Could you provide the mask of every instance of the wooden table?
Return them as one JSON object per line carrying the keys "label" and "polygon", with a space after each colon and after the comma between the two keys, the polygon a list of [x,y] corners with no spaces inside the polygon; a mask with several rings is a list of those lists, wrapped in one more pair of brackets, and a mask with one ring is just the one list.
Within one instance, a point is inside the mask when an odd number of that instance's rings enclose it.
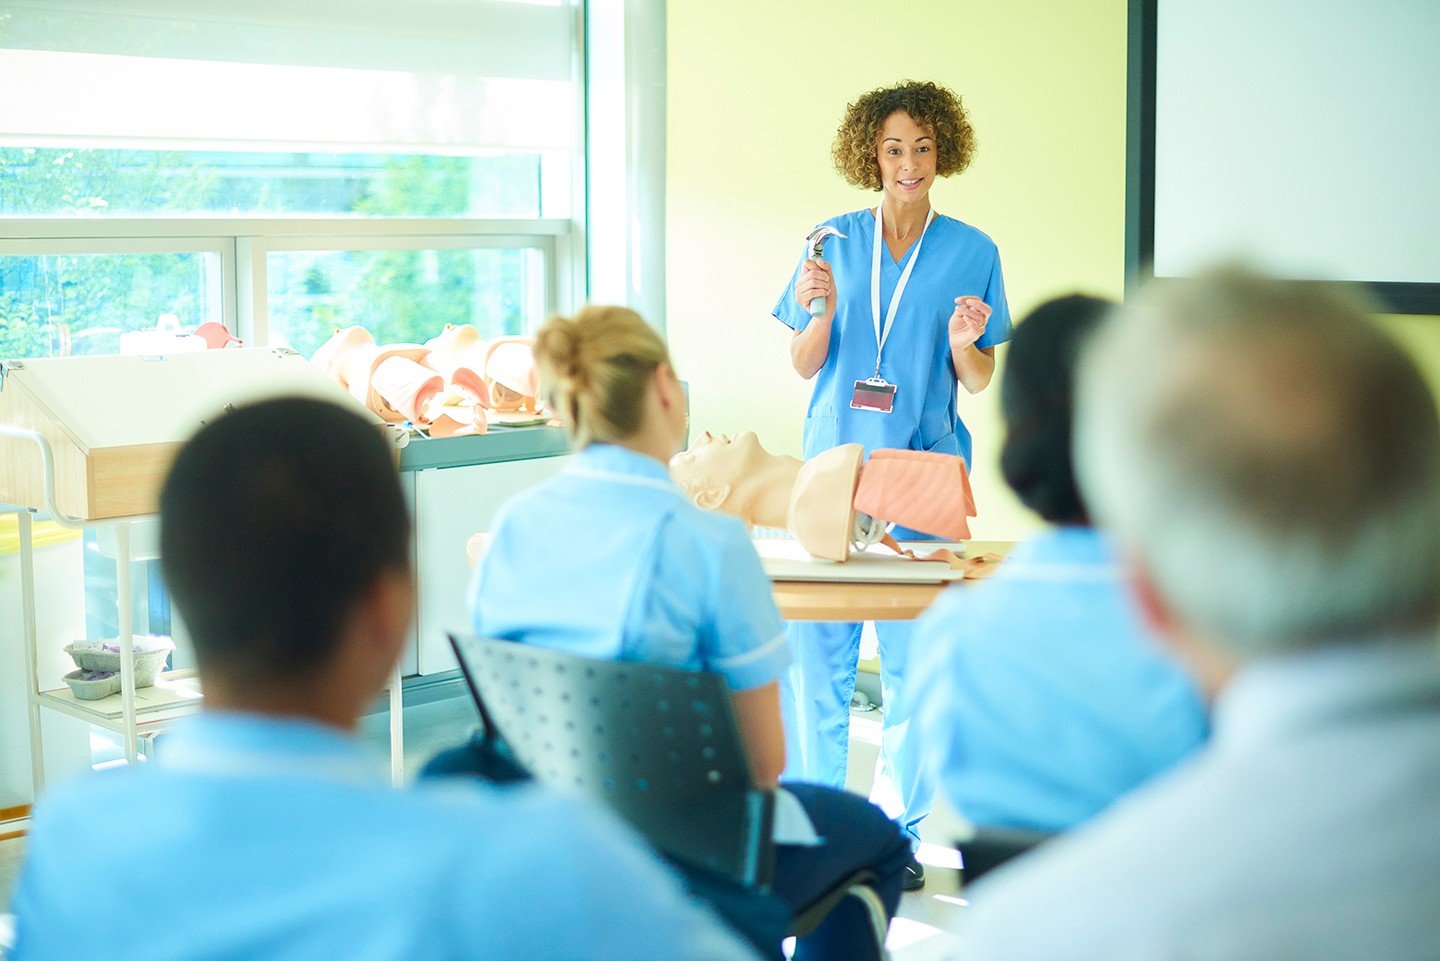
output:
{"label": "wooden table", "polygon": [[[787,620],[848,622],[874,620],[915,620],[949,583],[915,584],[804,581],[772,581],[772,590],[782,617]],[[967,557],[989,552],[1005,556],[1016,544],[1010,541],[969,541],[967,545]]]}

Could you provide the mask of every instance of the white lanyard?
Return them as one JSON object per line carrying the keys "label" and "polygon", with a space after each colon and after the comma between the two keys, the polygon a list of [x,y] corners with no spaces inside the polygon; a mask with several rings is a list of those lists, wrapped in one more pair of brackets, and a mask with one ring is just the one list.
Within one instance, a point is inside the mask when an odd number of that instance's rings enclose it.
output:
{"label": "white lanyard", "polygon": [[930,210],[920,236],[917,240],[908,262],[901,274],[889,303],[883,326],[881,322],[880,305],[880,285],[881,253],[884,248],[884,239],[882,223],[883,203],[876,207],[874,241],[872,253],[871,304],[877,343],[877,356],[875,376],[879,375],[881,357],[885,343],[892,328],[902,296],[919,255],[924,236],[935,216],[934,208]]}

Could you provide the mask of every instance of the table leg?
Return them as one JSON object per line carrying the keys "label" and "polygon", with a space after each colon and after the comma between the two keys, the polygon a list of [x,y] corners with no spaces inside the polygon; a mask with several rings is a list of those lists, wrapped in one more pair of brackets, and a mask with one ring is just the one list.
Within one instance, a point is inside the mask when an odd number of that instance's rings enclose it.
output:
{"label": "table leg", "polygon": [[390,741],[391,780],[394,786],[398,787],[402,785],[404,780],[404,730],[402,681],[398,661],[391,673],[389,695]]}
{"label": "table leg", "polygon": [[128,764],[135,765],[138,759],[138,740],[136,728],[136,700],[134,654],[132,578],[130,540],[131,526],[127,520],[116,524],[117,590],[121,676],[121,685],[124,750]]}
{"label": "table leg", "polygon": [[37,798],[44,787],[45,774],[39,697],[38,641],[32,527],[33,519],[28,509],[17,512],[20,553],[23,634],[26,647],[25,662],[32,775],[32,794]]}

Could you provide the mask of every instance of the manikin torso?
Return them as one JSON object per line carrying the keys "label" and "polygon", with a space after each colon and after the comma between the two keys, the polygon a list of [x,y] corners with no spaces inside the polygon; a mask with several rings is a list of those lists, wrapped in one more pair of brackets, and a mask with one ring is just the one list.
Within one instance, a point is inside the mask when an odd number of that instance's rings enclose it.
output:
{"label": "manikin torso", "polygon": [[[754,432],[744,432],[732,438],[702,432],[690,449],[671,459],[670,475],[698,506],[731,514],[753,527],[788,529],[814,557],[837,561],[847,560],[853,543],[863,546],[878,541],[884,533],[884,521],[907,523],[941,536],[969,538],[966,517],[975,515],[962,458],[926,452],[884,450],[873,452],[871,470],[862,478],[863,449],[857,444],[843,445],[821,452],[806,461],[765,451]],[[856,526],[857,517],[867,523]]]}

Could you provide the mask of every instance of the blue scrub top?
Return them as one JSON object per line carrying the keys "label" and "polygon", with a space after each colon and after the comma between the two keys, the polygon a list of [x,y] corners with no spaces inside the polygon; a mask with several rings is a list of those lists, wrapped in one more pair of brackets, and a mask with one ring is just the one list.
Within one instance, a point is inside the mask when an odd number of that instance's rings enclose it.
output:
{"label": "blue scrub top", "polygon": [[[861,443],[867,454],[877,448],[928,450],[961,455],[972,465],[971,437],[956,410],[956,387],[947,328],[958,296],[979,296],[993,309],[985,334],[975,344],[981,349],[1008,341],[1012,326],[996,245],[986,234],[954,218],[937,214],[929,227],[884,348],[880,376],[898,388],[890,414],[850,408],[855,381],[873,376],[877,346],[870,295],[875,219],[873,210],[865,209],[824,221],[848,236],[827,241],[823,254],[832,267],[838,298],[827,361],[818,374],[804,426],[804,456],[808,458],[841,443]],[[811,318],[795,301],[794,287],[804,263],[799,261],[772,314],[796,332],[805,329]],[[918,246],[913,244],[897,263],[886,249],[881,253],[880,304],[882,323],[900,276]]]}
{"label": "blue scrub top", "polygon": [[1064,831],[1094,817],[1120,796],[1175,765],[1198,748],[1208,736],[1207,712],[1194,682],[1143,630],[1127,595],[1110,547],[1093,528],[1058,528],[1018,547],[990,580],[948,589],[920,620],[914,642],[928,657],[916,678],[918,722],[937,769],[938,782],[958,811],[976,824]]}
{"label": "blue scrub top", "polygon": [[345,734],[311,723],[250,715],[205,713],[161,740],[157,760],[142,767],[90,773],[51,789],[40,798],[14,903],[17,939],[11,961],[117,961],[167,959],[302,961],[336,957],[361,961],[661,958],[720,959],[753,957],[709,912],[689,900],[673,873],[648,854],[639,838],[606,811],[533,784],[498,786],[467,779],[442,779],[400,791],[389,786],[382,762]]}
{"label": "blue scrub top", "polygon": [[720,673],[735,690],[759,687],[779,679],[791,659],[769,583],[744,525],[733,517],[700,509],[677,487],[660,461],[622,447],[596,444],[582,450],[560,474],[507,502],[500,510],[489,546],[473,578],[470,598],[474,630],[478,635],[533,643],[591,657],[635,661]]}

